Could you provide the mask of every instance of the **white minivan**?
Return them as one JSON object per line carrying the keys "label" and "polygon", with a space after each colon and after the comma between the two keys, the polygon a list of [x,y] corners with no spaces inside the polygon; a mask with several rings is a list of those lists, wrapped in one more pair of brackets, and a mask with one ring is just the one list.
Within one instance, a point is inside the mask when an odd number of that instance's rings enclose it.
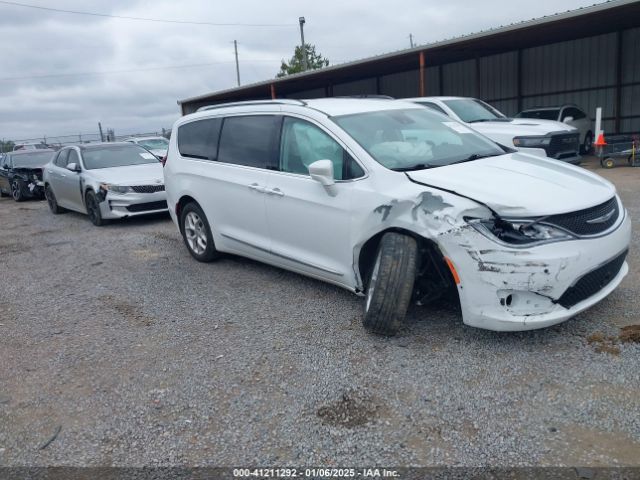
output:
{"label": "white minivan", "polygon": [[464,125],[410,102],[383,100],[331,98],[305,101],[285,100],[245,102],[208,107],[175,122],[164,172],[169,209],[191,255],[199,261],[212,261],[225,252],[244,256],[344,287],[365,298],[363,323],[374,333],[395,334],[411,302],[424,303],[447,291],[459,297],[464,323],[486,329],[508,331],[534,329],[557,324],[599,302],[615,289],[629,270],[625,261],[632,225],[613,185],[596,174],[568,164],[504,148]]}

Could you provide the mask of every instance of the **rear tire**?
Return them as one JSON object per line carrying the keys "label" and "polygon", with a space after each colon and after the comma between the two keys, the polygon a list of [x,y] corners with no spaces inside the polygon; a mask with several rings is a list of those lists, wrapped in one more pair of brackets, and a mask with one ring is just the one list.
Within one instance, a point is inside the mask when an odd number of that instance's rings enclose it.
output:
{"label": "rear tire", "polygon": [[585,136],[583,143],[580,149],[582,154],[587,155],[591,153],[593,146],[593,136],[592,132],[589,131]]}
{"label": "rear tire", "polygon": [[203,211],[200,206],[192,202],[183,207],[180,216],[180,229],[186,246],[190,254],[197,260],[201,262],[210,262],[220,257],[220,253],[216,250],[214,241],[208,221]]}
{"label": "rear tire", "polygon": [[370,331],[378,334],[390,336],[395,335],[405,317],[412,296],[417,267],[417,243],[415,239],[409,236],[393,232],[389,232],[382,237],[370,277],[367,292],[363,325]]}
{"label": "rear tire", "polygon": [[88,215],[91,222],[94,226],[102,226],[107,222],[102,218],[99,203],[96,195],[93,191],[89,190],[85,196],[85,203]]}
{"label": "rear tire", "polygon": [[52,189],[51,189],[50,185],[46,185],[44,195],[46,199],[51,212],[55,215],[59,214],[64,212],[65,210],[57,204],[57,201],[54,194]]}

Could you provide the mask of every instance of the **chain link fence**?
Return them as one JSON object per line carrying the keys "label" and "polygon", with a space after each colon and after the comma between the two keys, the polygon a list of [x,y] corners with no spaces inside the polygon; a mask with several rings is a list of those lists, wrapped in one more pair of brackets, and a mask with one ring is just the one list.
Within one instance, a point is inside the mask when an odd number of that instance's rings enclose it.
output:
{"label": "chain link fence", "polygon": [[133,137],[162,136],[168,139],[172,130],[163,128],[159,131],[133,134],[119,135],[112,129],[105,130],[102,134],[98,133],[78,134],[74,135],[52,136],[45,136],[37,138],[23,139],[3,139],[0,143],[0,154],[13,150],[14,146],[22,144],[43,144],[55,148],[59,148],[68,145],[73,145],[91,143],[104,141],[107,142],[121,141],[125,139]]}

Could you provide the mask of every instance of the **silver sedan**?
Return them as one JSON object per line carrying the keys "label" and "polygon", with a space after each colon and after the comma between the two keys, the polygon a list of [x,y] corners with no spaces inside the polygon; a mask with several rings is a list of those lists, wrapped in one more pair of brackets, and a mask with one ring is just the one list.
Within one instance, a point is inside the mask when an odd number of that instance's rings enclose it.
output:
{"label": "silver sedan", "polygon": [[57,214],[67,209],[87,214],[94,225],[101,226],[107,220],[167,211],[167,206],[162,167],[157,158],[141,146],[124,143],[106,143],[71,146],[61,149],[45,167],[44,172],[45,195],[52,213]]}

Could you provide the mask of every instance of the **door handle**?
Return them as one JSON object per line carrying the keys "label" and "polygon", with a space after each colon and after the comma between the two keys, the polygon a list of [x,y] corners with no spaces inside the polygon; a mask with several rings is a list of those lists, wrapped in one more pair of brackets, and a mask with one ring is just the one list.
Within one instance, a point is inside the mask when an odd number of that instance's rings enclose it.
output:
{"label": "door handle", "polygon": [[275,189],[266,190],[266,193],[270,195],[284,196],[284,193],[278,188],[273,188]]}
{"label": "door handle", "polygon": [[261,193],[265,193],[265,187],[261,186],[260,185],[256,183],[251,183],[253,184],[248,185],[248,188],[256,191]]}

